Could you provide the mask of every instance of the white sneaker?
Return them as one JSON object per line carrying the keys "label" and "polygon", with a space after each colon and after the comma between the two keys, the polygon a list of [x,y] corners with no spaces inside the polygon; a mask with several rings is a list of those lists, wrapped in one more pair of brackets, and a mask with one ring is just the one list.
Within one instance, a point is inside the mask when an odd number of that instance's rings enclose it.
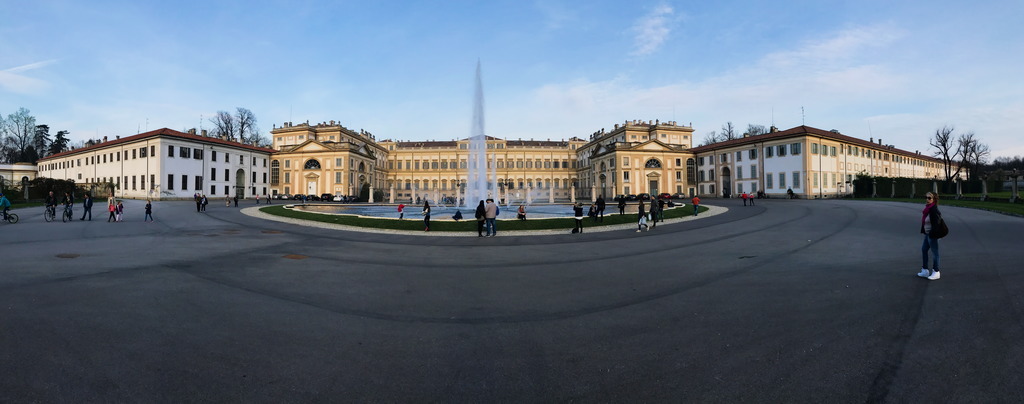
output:
{"label": "white sneaker", "polygon": [[637,232],[641,232],[641,230],[639,229],[637,230],[635,231]]}
{"label": "white sneaker", "polygon": [[920,272],[916,275],[923,278],[926,278],[930,276],[930,272],[928,269],[922,268]]}
{"label": "white sneaker", "polygon": [[932,271],[931,275],[927,277],[927,279],[932,280],[936,280],[940,279],[940,272],[938,271]]}

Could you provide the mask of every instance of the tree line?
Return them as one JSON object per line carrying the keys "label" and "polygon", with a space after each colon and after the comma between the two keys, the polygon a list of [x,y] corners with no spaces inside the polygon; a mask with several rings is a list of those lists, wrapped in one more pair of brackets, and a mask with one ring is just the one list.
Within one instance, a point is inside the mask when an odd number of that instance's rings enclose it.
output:
{"label": "tree line", "polygon": [[66,130],[57,131],[55,137],[51,137],[49,124],[37,124],[36,118],[32,116],[29,110],[22,107],[17,111],[5,117],[0,113],[0,162],[7,163],[25,162],[34,163],[41,158],[54,154],[60,153],[68,150],[70,141],[68,137],[70,132]]}

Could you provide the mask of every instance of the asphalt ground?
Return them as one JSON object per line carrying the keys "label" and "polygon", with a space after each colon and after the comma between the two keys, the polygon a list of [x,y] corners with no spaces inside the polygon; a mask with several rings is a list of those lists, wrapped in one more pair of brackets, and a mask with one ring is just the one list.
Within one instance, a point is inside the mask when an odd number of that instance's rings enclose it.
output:
{"label": "asphalt ground", "polygon": [[705,201],[729,210],[714,216],[659,226],[639,234],[632,229],[581,234],[516,234],[487,238],[353,232],[262,220],[215,202],[202,214],[189,202],[154,202],[155,223],[142,223],[144,201],[127,201],[125,222],[109,223],[98,208],[92,222],[79,221],[44,223],[41,207],[18,211],[20,223],[0,225],[0,402],[881,402],[1024,402],[1024,288],[1022,234],[1024,219],[976,210],[942,207],[952,233],[940,242],[943,278],[934,282],[919,278],[921,205],[887,202],[772,200],[744,208],[738,199]]}

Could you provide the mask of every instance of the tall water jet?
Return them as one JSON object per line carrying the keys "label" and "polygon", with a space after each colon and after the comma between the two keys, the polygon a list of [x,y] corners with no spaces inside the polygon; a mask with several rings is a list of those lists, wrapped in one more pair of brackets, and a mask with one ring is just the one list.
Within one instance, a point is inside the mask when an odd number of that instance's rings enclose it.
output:
{"label": "tall water jet", "polygon": [[479,60],[476,70],[474,104],[469,146],[469,152],[467,165],[465,202],[464,206],[474,207],[482,200],[487,200],[490,183],[488,176],[488,164],[486,136],[484,130],[484,104],[482,84],[481,66]]}

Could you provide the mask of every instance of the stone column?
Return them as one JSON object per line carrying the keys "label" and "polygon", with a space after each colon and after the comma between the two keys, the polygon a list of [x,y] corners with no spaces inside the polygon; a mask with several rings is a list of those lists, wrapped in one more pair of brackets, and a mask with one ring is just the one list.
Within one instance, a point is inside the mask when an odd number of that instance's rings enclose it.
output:
{"label": "stone column", "polygon": [[871,197],[874,198],[878,197],[877,196],[877,181],[876,179],[872,179],[872,193]]}
{"label": "stone column", "polygon": [[956,181],[956,195],[957,199],[961,199],[963,197],[962,192],[962,181],[958,178]]}
{"label": "stone column", "polygon": [[932,193],[934,194],[938,194],[937,185],[937,181],[935,180],[933,180]]}
{"label": "stone column", "polygon": [[910,198],[912,199],[915,197],[916,193],[916,181],[912,181],[911,187],[911,191]]}
{"label": "stone column", "polygon": [[554,189],[550,187],[549,188],[549,204],[553,204],[554,202]]}
{"label": "stone column", "polygon": [[372,186],[370,186],[369,189],[368,199],[368,203],[374,203],[374,192],[375,188]]}
{"label": "stone column", "polygon": [[596,202],[596,185],[592,185],[591,188],[591,202]]}
{"label": "stone column", "polygon": [[987,199],[987,179],[982,179],[982,193],[981,200],[984,201]]}
{"label": "stone column", "polygon": [[574,204],[575,204],[576,200],[575,190],[575,186],[573,185],[571,186],[570,187],[570,202]]}
{"label": "stone column", "polygon": [[396,189],[395,188],[393,184],[390,188],[389,203],[392,204],[394,203]]}
{"label": "stone column", "polygon": [[896,193],[895,188],[895,181],[894,179],[891,183],[892,187],[891,188],[891,194],[890,198],[895,198]]}

